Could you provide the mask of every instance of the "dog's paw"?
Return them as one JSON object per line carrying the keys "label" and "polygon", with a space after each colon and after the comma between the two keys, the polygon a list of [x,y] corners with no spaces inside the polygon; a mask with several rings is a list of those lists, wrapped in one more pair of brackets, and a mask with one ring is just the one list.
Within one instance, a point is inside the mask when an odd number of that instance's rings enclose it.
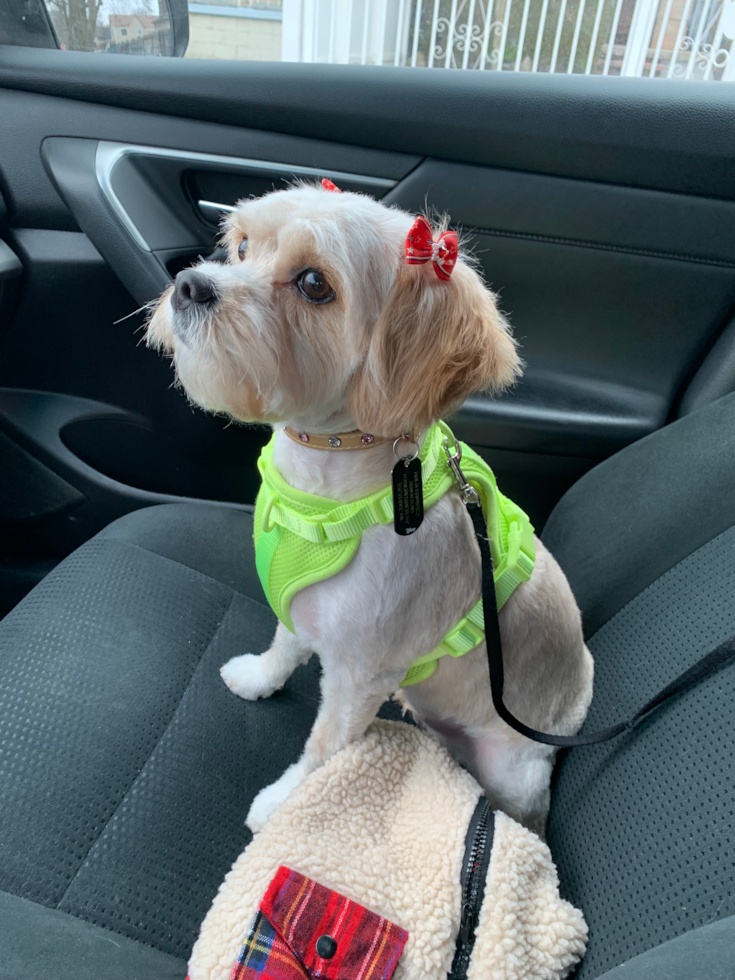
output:
{"label": "dog's paw", "polygon": [[249,829],[254,833],[261,831],[270,817],[289,796],[301,780],[297,764],[290,766],[277,781],[261,790],[254,799],[245,821]]}
{"label": "dog's paw", "polygon": [[221,677],[229,689],[234,693],[244,699],[253,700],[269,697],[282,686],[271,674],[266,668],[263,656],[246,654],[230,659],[220,670]]}

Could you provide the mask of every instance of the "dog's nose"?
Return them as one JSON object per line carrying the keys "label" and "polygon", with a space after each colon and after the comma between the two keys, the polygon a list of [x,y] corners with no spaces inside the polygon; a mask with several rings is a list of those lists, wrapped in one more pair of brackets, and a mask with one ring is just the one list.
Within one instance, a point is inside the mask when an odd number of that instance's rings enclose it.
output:
{"label": "dog's nose", "polygon": [[171,301],[173,308],[180,313],[195,304],[204,304],[212,302],[217,298],[213,281],[206,275],[194,269],[190,269],[177,273],[174,290]]}

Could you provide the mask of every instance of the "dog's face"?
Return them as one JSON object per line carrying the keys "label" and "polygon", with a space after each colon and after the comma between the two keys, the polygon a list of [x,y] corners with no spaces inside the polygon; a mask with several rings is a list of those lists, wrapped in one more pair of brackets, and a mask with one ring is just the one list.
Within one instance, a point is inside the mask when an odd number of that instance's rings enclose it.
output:
{"label": "dog's face", "polygon": [[238,420],[276,422],[298,419],[322,420],[347,413],[360,429],[390,437],[425,426],[475,390],[510,385],[520,369],[515,347],[490,293],[472,268],[459,259],[449,282],[438,279],[431,265],[407,266],[403,246],[414,218],[361,195],[332,193],[320,187],[302,186],[243,203],[226,222],[227,264],[204,262],[178,276],[175,284],[164,293],[148,327],[148,342],[173,354],[178,377],[190,398],[207,410],[226,413]]}

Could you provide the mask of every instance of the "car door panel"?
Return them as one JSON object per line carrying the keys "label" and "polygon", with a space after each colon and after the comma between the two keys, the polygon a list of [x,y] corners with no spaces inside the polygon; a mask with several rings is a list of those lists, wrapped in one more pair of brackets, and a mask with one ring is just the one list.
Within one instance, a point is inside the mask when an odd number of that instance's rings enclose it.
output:
{"label": "car door panel", "polygon": [[508,312],[528,368],[521,383],[501,400],[472,398],[460,415],[463,433],[479,446],[604,457],[664,424],[692,365],[700,361],[727,321],[735,304],[735,238],[732,234],[735,205],[723,201],[426,159],[385,198],[413,211],[427,203],[465,231],[488,283],[499,292],[500,307]]}
{"label": "car door panel", "polygon": [[[174,388],[168,363],[139,345],[143,314],[134,310],[155,297],[178,270],[217,245],[217,207],[259,193],[297,176],[339,175],[341,183],[416,212],[427,205],[451,215],[510,319],[527,368],[521,384],[498,400],[474,395],[457,415],[454,428],[492,462],[502,488],[526,507],[539,528],[563,491],[596,462],[666,423],[679,409],[703,362],[710,378],[733,360],[735,334],[726,328],[735,308],[735,112],[718,91],[705,99],[688,85],[588,79],[440,72],[328,69],[318,66],[175,63],[162,59],[104,58],[0,47],[0,105],[4,136],[0,149],[0,181],[9,206],[5,238],[24,266],[14,315],[4,302],[0,392],[0,428],[11,445],[6,454],[50,486],[38,506],[6,522],[17,540],[32,541],[38,555],[60,557],[121,512],[162,499],[193,497],[249,506],[257,490],[255,460],[267,433],[263,427],[235,426],[191,408]],[[76,492],[67,503],[53,476]]]}
{"label": "car door panel", "polygon": [[41,143],[41,156],[49,177],[75,219],[140,305],[154,300],[168,284],[175,270],[211,254],[219,237],[217,223],[201,206],[200,193],[224,192],[223,208],[232,207],[240,198],[289,186],[295,179],[318,179],[322,174],[339,181],[342,188],[383,198],[396,184],[396,179],[348,173],[327,167],[304,166],[131,144],[52,136]]}
{"label": "car door panel", "polygon": [[[675,262],[628,254],[477,235],[478,252],[488,280],[500,291],[500,306],[508,312],[529,368],[517,388],[496,402],[485,401],[488,423],[513,422],[514,406],[525,429],[529,411],[544,427],[553,429],[556,451],[579,451],[580,422],[590,437],[588,452],[602,457],[665,423],[692,363],[698,363],[727,321],[735,303],[735,278],[730,268]],[[603,424],[610,428],[601,445],[597,437]],[[546,442],[534,448],[549,451],[552,447]],[[594,421],[592,428],[584,426],[582,418]],[[527,444],[517,444],[517,448],[533,448]]]}
{"label": "car door panel", "polygon": [[[44,392],[44,417],[50,415],[50,399],[57,399],[58,432],[52,438],[49,429],[28,428],[26,449],[40,452],[49,466],[67,437],[72,444],[87,445],[78,427],[75,436],[64,436],[62,431],[97,414],[156,432],[161,444],[155,452],[148,435],[142,436],[141,451],[115,459],[115,443],[102,438],[98,458],[114,458],[115,473],[103,468],[101,476],[128,474],[129,487],[155,491],[150,473],[161,470],[161,455],[170,460],[172,450],[181,456],[172,467],[162,492],[175,493],[171,482],[194,461],[216,492],[194,492],[190,481],[182,479],[179,495],[225,499],[215,490],[223,485],[220,470],[236,464],[241,476],[240,500],[252,501],[256,485],[255,460],[265,432],[264,428],[232,426],[192,408],[173,386],[169,362],[152,355],[141,342],[142,315],[129,317],[136,305],[86,236],[80,233],[24,229],[15,231],[12,238],[26,270],[17,309],[2,338],[3,356],[0,360],[0,390]],[[6,407],[0,409],[17,433],[29,425],[30,409],[20,419]],[[65,451],[61,462],[69,464]],[[83,456],[95,457],[88,449]]]}
{"label": "car door panel", "polygon": [[403,207],[421,209],[428,189],[430,205],[450,214],[454,223],[484,234],[514,235],[538,241],[624,251],[735,266],[735,236],[731,233],[735,217],[735,202],[599,182],[469,165],[444,160],[426,159],[401,181],[400,187],[388,195],[387,200],[399,199]]}
{"label": "car door panel", "polygon": [[[673,79],[653,84],[647,79],[484,71],[403,70],[386,67],[138,58],[131,56],[113,59],[0,45],[0,87],[68,98],[76,102],[139,110],[168,119],[200,120],[240,129],[335,141],[339,144],[503,168],[735,200],[735,104],[728,85],[699,85]],[[155,143],[155,137],[137,141]]]}
{"label": "car door panel", "polygon": [[[59,197],[46,172],[39,149],[47,137],[76,138],[134,144],[239,158],[254,159],[397,180],[409,173],[421,160],[419,153],[405,153],[347,145],[332,139],[320,139],[313,132],[311,138],[273,131],[253,129],[153,113],[149,99],[139,101],[137,110],[62,97],[63,87],[55,82],[49,95],[13,89],[3,71],[2,60],[8,49],[0,45],[0,93],[2,97],[3,144],[2,169],[9,218],[13,226],[78,230],[68,209]],[[132,57],[146,75],[150,67],[150,59]],[[32,61],[42,52],[31,50],[27,55]]]}
{"label": "car door panel", "polygon": [[268,434],[262,429],[245,430],[193,410],[172,386],[171,368],[140,345],[140,319],[114,323],[135,308],[134,302],[83,233],[29,229],[13,231],[13,245],[22,261],[24,272],[14,314],[2,317],[0,372],[0,538],[0,613],[15,604],[51,566],[116,517],[142,506],[188,497],[252,500],[256,491],[256,457]]}

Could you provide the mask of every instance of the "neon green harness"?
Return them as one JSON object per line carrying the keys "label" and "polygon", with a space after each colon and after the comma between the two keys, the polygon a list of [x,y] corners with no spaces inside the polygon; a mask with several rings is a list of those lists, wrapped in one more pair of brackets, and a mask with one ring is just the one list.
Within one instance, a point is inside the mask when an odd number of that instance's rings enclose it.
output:
{"label": "neon green harness", "polygon": [[[393,522],[392,487],[388,486],[373,494],[348,504],[300,491],[288,485],[272,462],[275,435],[262,451],[258,465],[263,480],[255,506],[254,531],[257,570],[268,601],[281,622],[294,633],[290,610],[292,599],[301,589],[337,574],[353,559],[363,531],[376,524],[385,525]],[[530,578],[536,560],[532,526],[526,514],[498,490],[492,469],[470,448],[462,444],[462,471],[479,493],[491,543],[498,610],[502,607],[517,586]],[[484,640],[482,600],[454,626],[434,650],[415,659],[401,685],[407,687],[433,675],[437,660],[444,655],[462,656]],[[444,455],[444,435],[454,447],[455,439],[447,425],[440,421],[430,427],[420,448],[425,510],[437,502],[446,492],[457,485]]]}

